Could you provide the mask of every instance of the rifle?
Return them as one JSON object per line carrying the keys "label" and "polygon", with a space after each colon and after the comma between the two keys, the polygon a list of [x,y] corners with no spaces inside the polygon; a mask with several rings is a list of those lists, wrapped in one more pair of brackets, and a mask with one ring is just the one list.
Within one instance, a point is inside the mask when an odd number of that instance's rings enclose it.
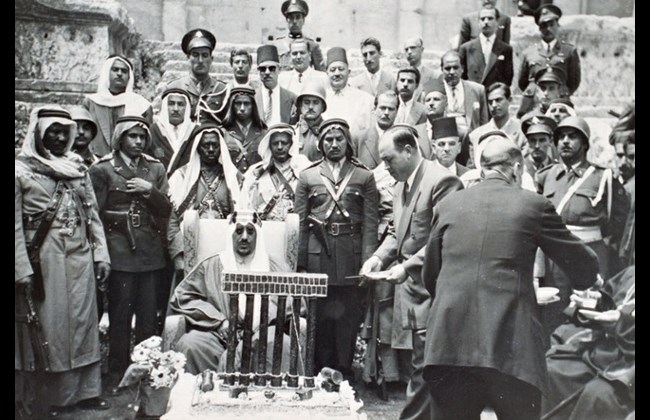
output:
{"label": "rifle", "polygon": [[27,313],[23,314],[15,314],[16,322],[27,324],[27,329],[34,357],[34,366],[36,371],[51,372],[51,367],[49,357],[49,345],[44,336],[41,323],[35,309],[32,286],[29,285],[22,288],[22,293],[17,294],[24,296],[26,304]]}
{"label": "rifle", "polygon": [[329,245],[327,239],[325,228],[325,222],[319,220],[313,216],[309,215],[306,219],[308,226],[312,231],[317,239],[321,244],[325,251],[327,256],[331,256]]}

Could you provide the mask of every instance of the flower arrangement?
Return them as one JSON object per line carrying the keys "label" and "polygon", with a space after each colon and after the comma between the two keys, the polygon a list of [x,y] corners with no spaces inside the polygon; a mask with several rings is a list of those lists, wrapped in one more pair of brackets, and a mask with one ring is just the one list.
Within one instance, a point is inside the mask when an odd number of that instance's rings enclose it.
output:
{"label": "flower arrangement", "polygon": [[148,382],[152,387],[157,389],[164,387],[171,388],[176,381],[179,375],[183,373],[186,360],[185,355],[181,353],[173,351],[162,352],[161,345],[163,340],[158,336],[152,336],[135,346],[131,358],[133,363],[127,369],[118,387],[125,387],[143,381]]}

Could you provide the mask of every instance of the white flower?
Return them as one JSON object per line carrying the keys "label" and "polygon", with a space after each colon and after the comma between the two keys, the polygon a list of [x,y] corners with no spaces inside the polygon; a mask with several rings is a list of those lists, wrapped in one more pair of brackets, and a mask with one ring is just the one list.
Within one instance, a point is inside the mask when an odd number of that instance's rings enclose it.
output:
{"label": "white flower", "polygon": [[153,388],[167,387],[171,387],[173,383],[174,377],[175,376],[168,368],[162,367],[153,369],[150,376]]}
{"label": "white flower", "polygon": [[133,352],[131,358],[133,362],[140,363],[147,362],[149,358],[150,352],[150,350],[145,348],[140,348],[136,347]]}
{"label": "white flower", "polygon": [[152,336],[138,344],[138,346],[140,346],[151,349],[156,348],[160,349],[162,342],[162,338],[159,336]]}
{"label": "white flower", "polygon": [[173,364],[174,368],[178,373],[182,373],[184,371],[184,367],[186,363],[186,356],[182,353],[178,352],[174,352],[174,357]]}

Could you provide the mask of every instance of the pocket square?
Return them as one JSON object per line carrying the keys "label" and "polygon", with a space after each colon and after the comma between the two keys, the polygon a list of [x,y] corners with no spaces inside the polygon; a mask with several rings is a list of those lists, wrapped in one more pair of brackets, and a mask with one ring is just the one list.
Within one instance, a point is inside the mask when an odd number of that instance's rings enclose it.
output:
{"label": "pocket square", "polygon": [[478,101],[474,101],[473,104],[473,109],[477,109],[476,110],[480,109],[480,103]]}
{"label": "pocket square", "polygon": [[503,55],[499,55],[497,58],[497,60],[505,60],[505,56]]}

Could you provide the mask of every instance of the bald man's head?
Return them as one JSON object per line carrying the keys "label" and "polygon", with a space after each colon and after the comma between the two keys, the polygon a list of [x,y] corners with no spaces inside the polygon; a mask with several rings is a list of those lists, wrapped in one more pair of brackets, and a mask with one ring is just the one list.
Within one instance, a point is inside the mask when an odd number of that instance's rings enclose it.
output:
{"label": "bald man's head", "polygon": [[523,156],[519,147],[511,140],[499,135],[493,135],[484,139],[485,145],[480,158],[481,167],[488,169],[503,165],[512,166],[517,162],[523,162]]}

